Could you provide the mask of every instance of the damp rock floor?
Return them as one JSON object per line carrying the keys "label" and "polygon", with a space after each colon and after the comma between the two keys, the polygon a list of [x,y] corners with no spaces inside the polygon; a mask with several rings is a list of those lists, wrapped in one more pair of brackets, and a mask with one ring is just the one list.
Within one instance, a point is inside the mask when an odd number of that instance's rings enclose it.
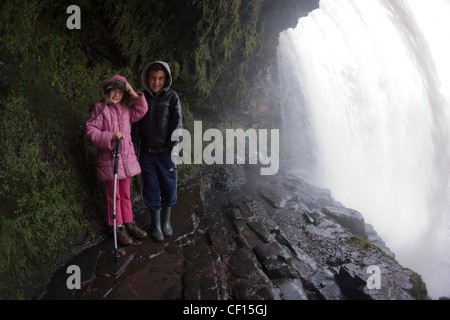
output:
{"label": "damp rock floor", "polygon": [[[130,299],[137,300],[181,299],[187,294],[182,291],[189,290],[189,285],[198,286],[187,274],[192,270],[205,269],[210,263],[211,257],[205,255],[203,260],[197,258],[203,255],[201,242],[207,241],[202,237],[202,230],[198,230],[198,220],[195,214],[201,211],[203,207],[198,192],[198,185],[194,185],[189,189],[183,189],[176,205],[173,209],[172,225],[174,232],[173,236],[167,238],[162,242],[155,242],[149,237],[142,240],[135,239],[132,245],[125,247],[118,245],[118,256],[116,260],[112,234],[99,243],[91,247],[75,257],[55,273],[43,298],[55,300],[64,299]],[[139,207],[134,210],[135,220],[143,227],[150,225],[149,216],[144,208]],[[81,289],[68,289],[75,283],[71,275],[75,274],[67,271],[70,265],[80,267]]]}
{"label": "damp rock floor", "polygon": [[[55,272],[43,295],[43,300],[357,300],[402,300],[427,299],[427,289],[419,274],[398,264],[393,254],[371,226],[365,223],[361,213],[345,207],[333,199],[329,190],[317,188],[284,170],[273,176],[262,176],[252,166],[207,166],[186,184],[179,186],[177,202],[172,210],[173,236],[157,243],[150,238],[134,241],[133,245],[119,248],[119,257],[116,263],[112,234],[76,256]],[[146,230],[150,224],[148,211],[137,201],[134,207],[135,221]],[[379,271],[381,287],[374,289],[369,283],[372,269],[375,265]],[[70,266],[79,267],[81,288],[73,288],[73,273],[67,273]]]}

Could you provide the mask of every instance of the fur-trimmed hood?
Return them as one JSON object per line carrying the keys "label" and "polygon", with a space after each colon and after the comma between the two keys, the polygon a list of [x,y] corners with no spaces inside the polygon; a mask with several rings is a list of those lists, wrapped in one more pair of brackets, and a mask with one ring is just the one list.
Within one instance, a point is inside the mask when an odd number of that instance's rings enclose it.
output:
{"label": "fur-trimmed hood", "polygon": [[172,79],[171,70],[167,62],[161,61],[153,61],[146,65],[143,70],[141,74],[141,82],[143,87],[150,93],[152,93],[151,89],[149,88],[148,81],[148,72],[151,66],[155,64],[159,64],[163,66],[167,73],[168,77],[168,79],[166,79],[166,84],[163,90],[166,90],[170,88],[172,84]]}
{"label": "fur-trimmed hood", "polygon": [[122,90],[124,94],[122,99],[121,104],[130,106],[132,104],[132,100],[131,97],[126,89],[126,82],[127,82],[126,78],[120,75],[114,75],[108,79],[103,81],[100,86],[99,90],[102,97],[105,102],[108,106],[111,102],[109,99],[109,93],[111,89],[116,88]]}

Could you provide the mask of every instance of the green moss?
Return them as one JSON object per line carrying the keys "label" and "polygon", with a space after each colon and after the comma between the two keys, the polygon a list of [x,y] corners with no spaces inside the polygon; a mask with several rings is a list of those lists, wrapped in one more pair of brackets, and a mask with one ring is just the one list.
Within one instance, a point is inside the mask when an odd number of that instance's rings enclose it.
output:
{"label": "green moss", "polygon": [[253,203],[258,209],[260,211],[265,211],[264,207],[261,202],[260,202],[256,200],[254,200]]}
{"label": "green moss", "polygon": [[411,291],[412,295],[414,296],[416,300],[429,300],[428,292],[425,284],[420,275],[414,272],[411,278],[411,279],[413,283],[413,287]]}
{"label": "green moss", "polygon": [[347,240],[348,245],[351,246],[360,251],[367,251],[370,249],[374,249],[382,253],[383,251],[378,247],[376,245],[369,241],[365,240],[359,236],[352,234]]}
{"label": "green moss", "polygon": [[0,208],[0,223],[1,227],[0,238],[1,247],[0,252],[0,297],[5,298],[24,298],[33,293],[27,290],[35,286],[42,285],[46,273],[59,262],[60,257],[69,245],[79,238],[83,231],[83,224],[80,224],[81,208],[76,198],[77,192],[77,185],[66,184],[68,180],[76,182],[75,172],[71,170],[60,170],[54,167],[50,161],[43,160],[41,135],[37,121],[31,119],[31,114],[25,109],[29,102],[20,95],[3,100],[0,116],[4,130],[1,136],[0,145],[3,155],[0,164],[0,201],[4,204]]}
{"label": "green moss", "polygon": [[98,82],[113,71],[110,64],[101,62],[94,65],[80,49],[79,35],[53,25],[59,21],[65,26],[64,13],[54,20],[46,19],[62,8],[57,6],[46,6],[46,2],[30,1],[25,2],[5,1],[0,12],[1,54],[7,70],[12,70],[6,74],[6,89],[0,97],[0,118],[1,123],[0,146],[2,153],[0,160],[0,202],[0,243],[0,299],[26,299],[32,297],[35,289],[43,285],[48,273],[76,250],[86,233],[95,234],[96,230],[87,230],[94,220],[100,220],[104,217],[99,199],[103,197],[102,190],[96,182],[95,171],[95,151],[88,143],[84,135],[84,124],[89,114],[89,105],[98,98]]}
{"label": "green moss", "polygon": [[258,23],[264,0],[245,1],[237,0],[202,1],[204,0],[150,1],[144,2],[135,0],[118,3],[114,1],[105,1],[105,12],[110,19],[109,23],[121,52],[134,69],[141,70],[148,61],[159,59],[168,61],[174,70],[175,87],[191,96],[199,96],[207,101],[208,108],[216,110],[221,106],[235,104],[241,101],[247,91],[249,78],[249,63],[258,55],[257,51],[264,38]]}
{"label": "green moss", "polygon": [[313,224],[314,226],[318,226],[323,220],[320,216],[316,211],[312,211],[314,212],[309,213],[309,215],[313,220]]}

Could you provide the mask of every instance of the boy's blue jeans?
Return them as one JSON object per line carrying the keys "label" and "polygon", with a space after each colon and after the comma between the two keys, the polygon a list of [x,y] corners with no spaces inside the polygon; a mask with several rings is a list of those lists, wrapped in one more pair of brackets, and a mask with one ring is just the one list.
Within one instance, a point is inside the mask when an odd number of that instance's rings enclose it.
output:
{"label": "boy's blue jeans", "polygon": [[145,152],[140,152],[140,158],[142,186],[142,195],[145,205],[152,210],[156,210],[173,206],[176,201],[177,175],[176,170],[176,166],[173,162],[170,155],[166,152],[153,153]]}

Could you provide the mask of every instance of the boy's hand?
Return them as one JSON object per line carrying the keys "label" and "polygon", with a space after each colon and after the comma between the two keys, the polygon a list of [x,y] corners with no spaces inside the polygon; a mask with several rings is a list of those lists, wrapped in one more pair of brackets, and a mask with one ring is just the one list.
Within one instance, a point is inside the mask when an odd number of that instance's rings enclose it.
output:
{"label": "boy's hand", "polygon": [[133,97],[138,97],[138,95],[133,89],[131,85],[127,82],[126,83],[126,89],[129,94]]}

